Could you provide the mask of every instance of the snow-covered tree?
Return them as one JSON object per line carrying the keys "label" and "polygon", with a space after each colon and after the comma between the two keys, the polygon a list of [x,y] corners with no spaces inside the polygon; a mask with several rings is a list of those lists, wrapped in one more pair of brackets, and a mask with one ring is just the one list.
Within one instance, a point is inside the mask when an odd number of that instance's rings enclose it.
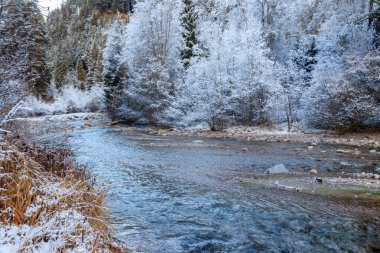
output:
{"label": "snow-covered tree", "polygon": [[104,68],[103,72],[104,80],[105,97],[106,107],[111,116],[115,117],[119,116],[119,110],[122,105],[122,92],[125,87],[125,69],[121,63],[122,51],[124,47],[125,41],[124,41],[126,34],[126,25],[124,21],[117,17],[110,26],[107,32],[107,36],[106,46],[103,52],[104,56],[104,60],[103,62]]}
{"label": "snow-covered tree", "polygon": [[0,21],[0,82],[9,82],[9,80],[17,80],[27,85],[29,89],[38,95],[45,96],[48,82],[48,74],[45,55],[46,51],[47,41],[45,36],[44,23],[43,17],[38,7],[37,1],[15,0],[9,0],[2,6],[3,10],[2,17]]}
{"label": "snow-covered tree", "polygon": [[[260,22],[249,13],[250,1],[242,1],[238,6],[232,7],[224,3],[215,6],[209,21],[204,21],[202,28],[199,35],[203,45],[207,48],[207,57],[201,57],[189,67],[185,83],[179,90],[176,101],[166,114],[175,113],[181,115],[179,108],[183,107],[182,120],[184,125],[201,123],[206,123],[210,129],[220,129],[238,122],[245,124],[260,124],[268,122],[270,111],[273,107],[272,99],[279,88],[278,84],[273,72],[274,68],[274,63],[268,59],[267,54],[269,53],[262,38]],[[219,17],[214,19],[215,15]]]}
{"label": "snow-covered tree", "polygon": [[153,122],[158,122],[156,114],[161,112],[168,106],[170,97],[173,96],[178,84],[181,80],[183,72],[181,60],[181,52],[183,45],[181,17],[182,3],[180,0],[173,1],[165,0],[161,1],[149,0],[138,2],[135,7],[133,15],[127,29],[126,43],[123,60],[127,66],[129,79],[128,80],[128,87],[126,91],[126,102],[132,109],[143,113],[146,118]]}

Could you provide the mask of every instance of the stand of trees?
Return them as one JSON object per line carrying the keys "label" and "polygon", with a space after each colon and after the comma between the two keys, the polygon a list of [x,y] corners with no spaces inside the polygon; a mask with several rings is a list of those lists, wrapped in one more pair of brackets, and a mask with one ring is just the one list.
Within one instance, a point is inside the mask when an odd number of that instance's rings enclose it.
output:
{"label": "stand of trees", "polygon": [[[380,125],[379,78],[377,74],[379,70],[378,32],[378,16],[379,4],[378,0],[326,1],[307,0],[303,2],[248,0],[226,2],[190,0],[162,1],[147,0],[136,3],[134,15],[121,34],[115,28],[107,40],[106,48],[115,47],[115,42],[122,51],[121,55],[117,53],[117,69],[124,69],[117,73],[119,116],[139,115],[152,123],[183,127],[196,126],[212,129],[220,129],[234,125],[287,124],[289,131],[296,125],[347,130]],[[119,92],[123,86],[123,95]],[[112,53],[105,56],[112,58]]]}
{"label": "stand of trees", "polygon": [[376,0],[353,0],[349,1],[309,0],[305,1],[261,0],[220,1],[212,0],[143,0],[139,1],[93,0],[67,0],[61,8],[50,13],[46,25],[35,0],[2,0],[0,7],[0,81],[3,92],[11,87],[17,90],[30,91],[42,98],[48,96],[51,87],[60,89],[67,85],[73,85],[85,91],[95,87],[104,86],[106,109],[114,119],[141,120],[155,124],[182,127],[199,127],[218,130],[235,125],[287,124],[289,131],[299,125],[321,128],[330,128],[346,130],[380,126],[380,78],[378,74],[380,63],[379,44],[380,22],[380,2]]}
{"label": "stand of trees", "polygon": [[46,55],[47,45],[45,22],[38,5],[37,1],[17,0],[3,0],[1,4],[0,21],[0,106],[1,110],[0,114],[4,114],[24,96],[28,94],[33,94],[43,98],[47,96],[47,89],[49,82],[49,74]]}

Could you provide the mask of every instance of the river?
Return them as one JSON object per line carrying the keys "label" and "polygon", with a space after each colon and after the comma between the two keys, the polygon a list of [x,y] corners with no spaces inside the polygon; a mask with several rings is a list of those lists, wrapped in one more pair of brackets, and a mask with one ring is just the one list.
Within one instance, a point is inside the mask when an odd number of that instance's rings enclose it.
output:
{"label": "river", "polygon": [[[250,184],[247,178],[256,179],[251,174],[280,163],[284,164],[289,168],[308,168],[317,166],[321,170],[334,168],[337,164],[333,154],[326,152],[323,156],[332,159],[316,159],[318,149],[309,154],[298,151],[307,149],[307,145],[298,143],[246,142],[241,141],[209,138],[154,136],[136,128],[96,126],[74,130],[69,139],[69,143],[79,164],[86,165],[90,173],[96,180],[97,185],[107,187],[108,191],[105,205],[109,208],[117,238],[126,244],[132,252],[310,252],[375,252],[380,244],[380,215],[378,211],[370,212],[371,208],[363,208],[355,206],[355,201],[340,200],[295,191],[291,192],[266,187],[262,184]],[[341,153],[341,160],[358,163],[358,159]],[[320,148],[327,150],[334,148],[328,145]]]}

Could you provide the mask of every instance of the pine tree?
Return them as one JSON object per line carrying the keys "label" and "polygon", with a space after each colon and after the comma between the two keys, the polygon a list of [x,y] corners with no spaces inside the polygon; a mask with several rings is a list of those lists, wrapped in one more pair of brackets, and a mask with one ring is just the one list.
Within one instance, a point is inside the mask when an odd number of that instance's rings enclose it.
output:
{"label": "pine tree", "polygon": [[59,56],[55,56],[54,58],[53,65],[53,78],[56,88],[60,89],[62,87],[64,80],[65,74],[64,67],[62,63],[58,57]]}
{"label": "pine tree", "polygon": [[85,90],[87,78],[87,73],[86,69],[87,69],[84,59],[81,58],[77,60],[76,68],[77,80],[81,82],[81,89]]}
{"label": "pine tree", "polygon": [[121,65],[121,54],[124,44],[124,38],[126,30],[125,24],[118,17],[112,24],[110,28],[107,33],[107,39],[106,46],[103,53],[104,53],[102,68],[103,68],[103,76],[105,93],[105,97],[106,107],[111,117],[116,118],[118,114],[119,109],[122,103],[121,99],[124,86],[123,80],[122,80],[125,74]]}
{"label": "pine tree", "polygon": [[316,58],[318,51],[316,43],[315,38],[312,38],[311,42],[306,41],[299,41],[296,45],[296,49],[293,53],[293,63],[298,71],[298,74],[301,78],[303,83],[302,86],[309,87],[312,80],[313,70],[315,69],[315,65],[318,63]]}
{"label": "pine tree", "polygon": [[88,55],[88,64],[87,83],[87,87],[89,88],[95,85],[96,84],[97,66],[97,61],[100,53],[95,41],[96,41],[96,37],[95,37],[91,45],[89,54]]}
{"label": "pine tree", "polygon": [[28,41],[30,42],[29,51],[29,66],[26,71],[30,74],[30,84],[39,96],[46,97],[47,88],[49,83],[49,75],[47,67],[46,58],[47,42],[44,19],[40,10],[38,6],[38,2],[34,0],[34,1],[26,1],[25,12],[28,15],[24,15],[25,19],[25,30],[29,32],[28,37],[29,37]]}
{"label": "pine tree", "polygon": [[185,48],[182,52],[181,54],[183,63],[185,68],[187,69],[189,67],[191,58],[195,56],[196,56],[195,47],[194,49],[195,46],[198,42],[197,37],[196,26],[197,18],[194,5],[192,1],[193,0],[184,0],[184,9],[182,19],[182,24],[184,29],[183,34],[182,33],[185,43]]}
{"label": "pine tree", "polygon": [[44,28],[44,19],[38,7],[37,1],[10,0],[5,7],[7,16],[4,17],[3,24],[0,29],[0,59],[2,71],[0,81],[5,80],[18,80],[25,83],[31,91],[40,96],[46,96],[46,90],[48,85],[49,77],[47,67],[45,54],[47,45],[46,34]]}

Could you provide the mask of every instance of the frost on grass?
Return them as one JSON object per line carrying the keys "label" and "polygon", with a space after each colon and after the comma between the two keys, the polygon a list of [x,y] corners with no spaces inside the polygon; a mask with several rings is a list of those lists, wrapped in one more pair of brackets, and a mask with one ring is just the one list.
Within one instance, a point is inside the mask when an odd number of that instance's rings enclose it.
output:
{"label": "frost on grass", "polygon": [[115,243],[107,226],[106,211],[102,206],[103,192],[93,190],[84,179],[83,173],[70,170],[59,176],[47,171],[28,156],[18,151],[14,147],[3,144],[0,152],[3,157],[0,161],[0,183],[1,187],[0,194],[0,252],[106,252],[121,252],[120,247]]}

